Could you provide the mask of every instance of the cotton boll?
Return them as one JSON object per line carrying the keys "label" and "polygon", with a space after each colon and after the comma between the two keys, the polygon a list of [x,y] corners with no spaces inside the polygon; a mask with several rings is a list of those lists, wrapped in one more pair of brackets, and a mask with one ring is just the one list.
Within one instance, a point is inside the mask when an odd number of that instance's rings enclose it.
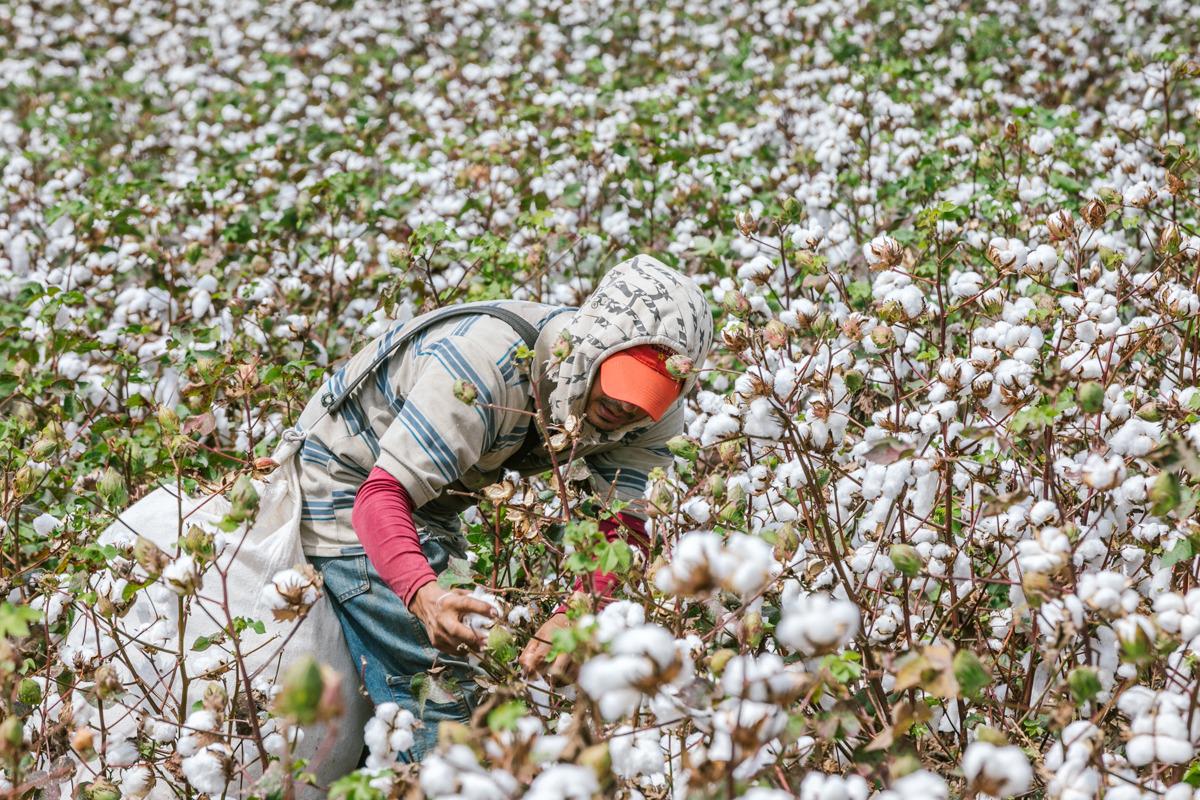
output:
{"label": "cotton boll", "polygon": [[799,794],[800,800],[866,800],[870,789],[865,780],[859,775],[842,776],[812,771],[807,774],[801,784]]}
{"label": "cotton boll", "polygon": [[42,513],[33,519],[32,526],[39,537],[47,537],[61,524],[61,520],[47,513]]}
{"label": "cotton boll", "polygon": [[1054,132],[1046,129],[1039,129],[1030,136],[1027,142],[1030,151],[1034,154],[1040,156],[1044,155],[1050,152],[1053,147],[1055,138]]}
{"label": "cotton boll", "polygon": [[782,437],[784,430],[782,412],[768,399],[764,397],[758,397],[751,401],[744,418],[742,430],[747,436],[774,441]]}
{"label": "cotton boll", "polygon": [[[477,634],[486,634],[496,623],[496,619],[485,615],[472,612],[464,615],[463,622]],[[495,609],[498,618],[504,617],[504,611],[498,598],[481,587],[476,585],[470,596],[475,599],[483,601]]]}
{"label": "cotton boll", "polygon": [[1034,539],[1017,542],[1018,562],[1023,572],[1032,573],[1051,574],[1066,564],[1070,553],[1071,546],[1068,537],[1057,528],[1049,527],[1040,530]]}
{"label": "cotton boll", "polygon": [[615,728],[609,740],[609,751],[612,761],[613,772],[622,778],[651,777],[661,775],[666,771],[665,754],[660,743],[660,734],[655,730],[636,730],[626,725]]}
{"label": "cotton boll", "polygon": [[146,796],[155,785],[155,777],[150,768],[144,765],[138,765],[120,771],[119,784],[122,796],[137,800]]}
{"label": "cotton boll", "polygon": [[1049,524],[1053,524],[1058,519],[1058,508],[1056,503],[1051,500],[1041,500],[1034,504],[1030,510],[1029,515],[1029,520],[1032,525],[1040,527]]}
{"label": "cotton boll", "polygon": [[970,787],[977,791],[998,797],[1009,797],[1026,792],[1032,783],[1033,774],[1028,760],[1017,746],[997,746],[980,740],[969,744],[962,761],[962,770]]}
{"label": "cotton boll", "polygon": [[315,573],[306,574],[296,569],[285,569],[277,573],[263,589],[264,600],[273,613],[276,619],[293,619],[303,615],[320,596],[315,582],[316,578]]}
{"label": "cotton boll", "polygon": [[862,246],[862,252],[869,265],[878,268],[886,268],[898,265],[903,257],[903,250],[897,239],[881,234]]}
{"label": "cotton boll", "polygon": [[645,612],[642,606],[626,600],[618,600],[607,605],[596,617],[596,638],[600,643],[605,644],[610,643],[618,634],[645,623]]}
{"label": "cotton boll", "polygon": [[922,769],[904,776],[894,781],[889,789],[874,796],[871,800],[948,800],[949,794],[949,788],[944,779],[937,775]]}
{"label": "cotton boll", "polygon": [[1139,599],[1136,593],[1129,590],[1129,579],[1118,573],[1107,571],[1089,572],[1082,575],[1079,581],[1077,591],[1078,596],[1089,608],[1111,616],[1136,609]]}
{"label": "cotton boll", "polygon": [[1141,766],[1154,762],[1168,764],[1183,764],[1191,761],[1195,754],[1195,748],[1189,740],[1187,728],[1183,718],[1172,710],[1163,709],[1155,713],[1144,713],[1137,716],[1131,724],[1132,736],[1126,746],[1126,753],[1131,765]]}
{"label": "cotton boll", "polygon": [[1058,255],[1055,249],[1049,245],[1043,244],[1038,246],[1027,255],[1025,264],[1022,272],[1029,275],[1038,276],[1046,275],[1052,272],[1058,264]]}
{"label": "cotton boll", "polygon": [[853,638],[859,627],[859,612],[853,603],[833,599],[821,592],[802,596],[798,591],[789,594],[785,589],[783,614],[775,632],[776,639],[783,645],[807,655],[815,655],[835,650]]}
{"label": "cotton boll", "polygon": [[1126,471],[1123,459],[1119,455],[1106,459],[1096,453],[1092,453],[1087,458],[1081,468],[1081,477],[1084,484],[1098,490],[1105,491],[1115,487],[1124,480]]}
{"label": "cotton boll", "polygon": [[232,752],[228,746],[222,743],[213,743],[204,746],[192,755],[185,757],[180,764],[183,773],[189,784],[198,791],[218,796],[223,793],[228,782],[230,768],[232,760]]}
{"label": "cotton boll", "polygon": [[671,553],[669,562],[658,570],[655,576],[655,584],[662,592],[682,596],[699,596],[721,589],[747,599],[759,592],[783,569],[774,559],[771,546],[757,537],[734,532],[726,541],[713,532],[695,531],[682,536]]}
{"label": "cotton boll", "polygon": [[1113,451],[1127,457],[1133,457],[1144,456],[1160,443],[1162,436],[1162,429],[1160,424],[1145,421],[1136,417],[1132,417],[1116,432],[1108,437],[1108,443]]}
{"label": "cotton boll", "polygon": [[711,505],[707,499],[698,496],[689,499],[680,504],[680,509],[698,524],[705,524],[711,517]]}
{"label": "cotton boll", "polygon": [[407,752],[414,744],[413,727],[415,719],[412,713],[392,701],[377,706],[374,715],[364,726],[364,741],[369,751],[366,766],[371,769],[384,769],[395,762],[399,753]]}
{"label": "cotton boll", "polygon": [[591,768],[570,764],[553,764],[536,777],[524,796],[525,800],[591,800],[592,796],[600,790],[595,773]]}
{"label": "cotton boll", "polygon": [[737,270],[737,279],[743,281],[749,280],[751,281],[764,282],[769,279],[775,268],[771,260],[763,256],[759,255],[752,259]]}

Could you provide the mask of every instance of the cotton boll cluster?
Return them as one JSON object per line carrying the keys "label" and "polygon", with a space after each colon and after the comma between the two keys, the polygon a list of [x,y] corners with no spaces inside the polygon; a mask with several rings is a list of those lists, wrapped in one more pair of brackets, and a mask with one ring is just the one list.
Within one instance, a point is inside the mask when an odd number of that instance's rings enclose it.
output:
{"label": "cotton boll cluster", "polygon": [[782,603],[783,612],[775,633],[776,638],[781,644],[807,656],[817,655],[835,650],[845,645],[857,633],[860,623],[860,613],[853,603],[833,598],[823,593],[806,594],[796,583],[787,583],[784,588]]}
{"label": "cotton boll cluster", "polygon": [[866,800],[869,793],[868,783],[860,776],[854,775],[846,777],[814,771],[805,776],[801,783],[799,795],[802,800]]}
{"label": "cotton boll cluster", "polygon": [[1190,705],[1186,695],[1168,691],[1156,692],[1138,685],[1119,697],[1117,706],[1130,720],[1131,736],[1126,744],[1126,755],[1131,765],[1142,766],[1150,763],[1181,764],[1191,761],[1196,751],[1195,743],[1200,739],[1200,720],[1189,719],[1188,709]]}
{"label": "cotton boll cluster", "polygon": [[584,664],[579,677],[579,686],[598,704],[604,719],[613,720],[633,714],[644,700],[665,686],[686,683],[692,673],[692,661],[688,646],[676,640],[666,629],[652,624],[645,624],[623,631],[614,637],[606,652],[592,658]]}
{"label": "cotton boll cluster", "polygon": [[979,792],[1001,798],[1024,794],[1030,787],[1033,780],[1033,771],[1026,756],[1016,746],[999,746],[983,741],[976,741],[968,746],[963,756],[962,767],[963,774],[971,788]]}
{"label": "cotton boll cluster", "polygon": [[395,763],[399,755],[408,751],[414,744],[413,730],[415,719],[410,711],[402,708],[395,703],[383,703],[376,706],[374,715],[367,723],[364,730],[364,740],[369,752],[366,762],[367,769],[379,770],[385,769]]}
{"label": "cotton boll cluster", "polygon": [[231,776],[232,751],[226,744],[217,742],[205,745],[191,755],[184,758],[180,765],[187,782],[197,791],[214,795],[222,794]]}
{"label": "cotton boll cluster", "polygon": [[655,584],[662,592],[687,597],[704,595],[720,589],[748,600],[760,593],[781,570],[781,566],[774,560],[772,546],[757,537],[736,533],[725,539],[715,533],[704,531],[694,531],[685,534],[676,542],[669,561],[656,572]]}
{"label": "cotton boll cluster", "polygon": [[443,752],[430,754],[420,764],[420,788],[426,797],[436,800],[464,797],[495,798],[501,800],[516,796],[520,785],[513,776],[501,769],[489,769],[481,765],[472,750],[465,745],[455,744]]}
{"label": "cotton boll cluster", "polygon": [[288,620],[303,616],[320,596],[319,577],[311,567],[307,566],[279,571],[263,589],[264,599],[277,620]]}

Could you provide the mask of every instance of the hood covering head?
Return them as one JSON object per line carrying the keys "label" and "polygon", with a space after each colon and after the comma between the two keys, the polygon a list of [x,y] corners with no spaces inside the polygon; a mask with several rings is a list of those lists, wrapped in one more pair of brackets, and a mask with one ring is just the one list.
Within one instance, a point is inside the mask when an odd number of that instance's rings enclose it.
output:
{"label": "hood covering head", "polygon": [[[553,381],[549,408],[552,423],[564,424],[569,415],[584,417],[587,398],[601,362],[615,352],[641,344],[661,345],[691,359],[696,368],[703,366],[713,339],[712,315],[705,296],[693,280],[648,255],[637,255],[612,268],[562,330],[570,345],[569,355],[558,364],[550,366],[546,377]],[[694,371],[685,380],[679,397],[686,396],[698,378]]]}

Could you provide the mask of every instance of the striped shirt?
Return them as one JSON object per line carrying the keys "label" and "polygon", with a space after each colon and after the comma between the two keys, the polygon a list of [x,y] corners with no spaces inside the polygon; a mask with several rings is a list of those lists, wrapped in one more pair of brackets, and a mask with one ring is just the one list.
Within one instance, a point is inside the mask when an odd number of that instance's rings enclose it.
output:
{"label": "striped shirt", "polygon": [[[517,362],[517,351],[524,343],[519,334],[504,322],[491,316],[473,315],[432,324],[391,355],[336,413],[325,416],[320,398],[330,388],[336,393],[355,380],[381,349],[405,333],[406,325],[398,324],[367,346],[331,375],[300,415],[298,427],[307,434],[299,459],[303,502],[301,530],[305,553],[317,556],[339,555],[344,547],[359,544],[350,519],[357,491],[375,465],[397,478],[413,499],[415,524],[433,536],[458,536],[458,514],[475,501],[458,493],[476,492],[502,478],[508,460],[523,448],[535,408],[528,373]],[[644,496],[649,471],[672,462],[665,442],[683,430],[682,405],[677,402],[657,423],[647,420],[615,439],[603,435],[583,437],[575,453],[590,469],[596,493],[629,502]],[[540,331],[534,358],[548,360],[554,341],[573,316],[573,309],[523,302],[505,302],[505,307],[520,314]],[[478,402],[468,405],[455,398],[453,388],[459,379],[474,385]],[[520,467],[523,474],[533,474],[551,467],[542,450]],[[542,387],[543,399],[554,387]]]}

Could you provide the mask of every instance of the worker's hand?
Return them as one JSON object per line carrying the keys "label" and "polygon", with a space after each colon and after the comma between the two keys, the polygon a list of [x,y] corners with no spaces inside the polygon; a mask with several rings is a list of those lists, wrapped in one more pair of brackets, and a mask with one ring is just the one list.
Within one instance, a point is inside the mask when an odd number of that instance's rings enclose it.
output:
{"label": "worker's hand", "polygon": [[463,621],[463,617],[472,613],[494,618],[497,614],[496,609],[488,603],[472,596],[463,589],[447,590],[430,581],[419,588],[410,605],[410,610],[422,622],[432,645],[437,649],[451,655],[461,655],[466,651],[478,651],[486,641],[486,633],[475,631]]}
{"label": "worker's hand", "polygon": [[566,614],[556,613],[544,622],[523,650],[519,660],[520,665],[531,675],[545,673],[552,683],[561,683],[570,680],[571,658],[566,654],[560,654],[551,664],[547,664],[546,657],[551,649],[554,632],[571,626]]}

